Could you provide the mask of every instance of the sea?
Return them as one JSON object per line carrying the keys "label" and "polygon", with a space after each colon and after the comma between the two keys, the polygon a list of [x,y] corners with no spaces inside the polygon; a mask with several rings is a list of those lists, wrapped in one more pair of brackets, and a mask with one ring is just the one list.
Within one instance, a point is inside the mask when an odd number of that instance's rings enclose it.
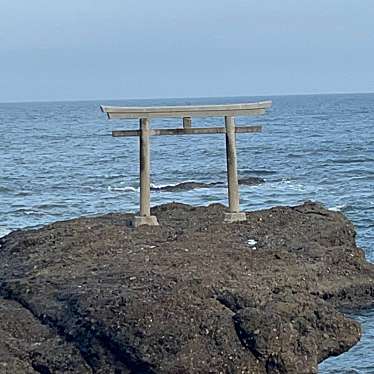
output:
{"label": "sea", "polygon": [[[138,161],[139,147],[137,138],[111,138],[111,130],[135,129],[139,126],[135,120],[108,120],[100,110],[100,105],[145,106],[162,105],[217,104],[273,100],[273,106],[266,115],[255,117],[237,117],[237,125],[262,124],[262,134],[237,134],[238,168],[239,176],[254,176],[264,178],[266,183],[256,186],[241,186],[241,206],[243,210],[255,210],[281,205],[296,205],[308,200],[321,202],[329,209],[342,212],[356,225],[358,245],[364,250],[369,261],[374,262],[374,94],[343,94],[339,95],[321,95],[179,99],[14,103],[0,104],[0,237],[19,228],[39,227],[52,222],[76,217],[118,212],[136,211],[138,207]],[[171,185],[186,181],[217,182],[226,180],[225,140],[223,135],[155,137],[151,138],[151,179],[155,186]],[[347,353],[325,361],[318,367],[322,374],[374,373],[374,310],[366,310],[351,316],[362,323],[364,332],[361,341]],[[224,185],[210,188],[168,193],[156,191],[151,195],[152,205],[175,201],[196,205],[207,205],[213,203],[227,203],[227,193]],[[154,119],[151,127],[181,127],[181,119]],[[193,119],[193,126],[223,126],[223,118]]]}

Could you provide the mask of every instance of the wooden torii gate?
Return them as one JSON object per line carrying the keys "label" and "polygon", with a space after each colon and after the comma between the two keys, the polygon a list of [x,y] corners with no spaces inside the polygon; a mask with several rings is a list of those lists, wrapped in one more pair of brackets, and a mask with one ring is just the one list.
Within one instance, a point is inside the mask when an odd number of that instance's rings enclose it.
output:
{"label": "wooden torii gate", "polygon": [[[141,225],[158,225],[157,217],[150,215],[150,136],[210,134],[226,134],[226,147],[228,190],[229,212],[225,214],[225,222],[232,223],[246,220],[245,213],[240,212],[239,199],[239,191],[237,171],[236,138],[236,133],[254,133],[263,131],[261,126],[246,126],[236,127],[234,117],[241,116],[261,115],[272,105],[272,101],[261,101],[263,102],[220,105],[179,106],[137,107],[123,107],[101,106],[102,112],[107,113],[108,119],[139,119],[139,130],[119,130],[111,132],[113,137],[139,136],[140,140],[140,216],[136,216],[132,226],[137,227]],[[164,117],[183,118],[183,128],[167,128],[151,129],[149,121],[153,118],[166,118]],[[192,117],[225,117],[225,127],[204,127],[196,128],[192,127]]]}

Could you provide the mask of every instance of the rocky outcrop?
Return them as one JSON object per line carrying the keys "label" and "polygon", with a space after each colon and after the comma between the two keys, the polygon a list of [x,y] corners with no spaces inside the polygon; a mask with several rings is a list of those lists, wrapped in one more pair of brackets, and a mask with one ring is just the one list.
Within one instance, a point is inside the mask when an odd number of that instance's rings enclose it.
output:
{"label": "rocky outcrop", "polygon": [[374,266],[365,261],[363,251],[356,246],[354,226],[341,214],[329,211],[317,204],[307,203],[296,207],[279,207],[263,211],[247,213],[247,221],[236,224],[223,224],[225,208],[217,204],[206,207],[196,207],[180,204],[168,204],[154,208],[152,213],[158,217],[161,226],[133,229],[127,226],[131,214],[114,214],[55,223],[38,230],[16,231],[1,239],[0,286],[0,372],[13,373],[134,373],[316,373],[318,361],[344,352],[360,339],[359,324],[347,318],[338,310],[374,306]]}
{"label": "rocky outcrop", "polygon": [[[208,183],[191,181],[182,182],[174,185],[156,186],[151,186],[151,191],[170,192],[177,192],[203,188],[220,187],[226,186],[224,182],[212,182]],[[238,179],[239,185],[244,185],[253,186],[265,183],[265,179],[258,177],[244,177]]]}
{"label": "rocky outcrop", "polygon": [[151,186],[151,190],[153,191],[168,192],[175,192],[186,191],[195,189],[206,188],[214,187],[218,185],[223,185],[223,183],[219,183],[215,182],[209,183],[190,181],[185,181],[187,182],[183,182],[173,185],[167,185],[158,187],[154,186]]}
{"label": "rocky outcrop", "polygon": [[259,185],[265,183],[265,181],[263,178],[257,177],[250,177],[246,176],[248,177],[240,177],[238,181],[239,185],[243,185],[252,186]]}

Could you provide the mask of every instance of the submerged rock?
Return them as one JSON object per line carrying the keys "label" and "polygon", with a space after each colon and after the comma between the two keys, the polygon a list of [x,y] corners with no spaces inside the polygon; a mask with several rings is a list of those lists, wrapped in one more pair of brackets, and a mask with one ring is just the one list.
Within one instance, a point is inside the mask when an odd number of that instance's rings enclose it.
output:
{"label": "submerged rock", "polygon": [[186,181],[188,182],[183,182],[173,185],[169,185],[157,187],[153,186],[151,188],[152,191],[174,192],[184,191],[203,188],[208,188],[216,186],[220,184],[220,183],[215,182],[209,183],[198,182],[192,181]]}
{"label": "submerged rock", "polygon": [[[226,186],[226,182],[214,182],[208,183],[191,181],[182,182],[174,185],[168,185],[157,187],[159,186],[151,186],[151,191],[170,192],[175,192],[186,191],[195,189],[208,188],[220,186]],[[252,186],[261,184],[266,182],[263,178],[257,177],[243,177],[238,180],[239,185],[247,185]]]}
{"label": "submerged rock", "polygon": [[[225,208],[217,203],[205,208],[173,203],[153,208],[152,213],[158,217],[160,227],[141,227],[135,230],[125,226],[132,214],[114,214],[55,223],[38,230],[17,231],[1,239],[0,288],[2,311],[0,315],[0,361],[5,373],[44,372],[71,372],[114,373],[316,373],[318,362],[347,350],[360,339],[359,324],[347,318],[338,310],[374,306],[374,266],[366,262],[362,250],[356,247],[354,226],[340,213],[328,211],[318,204],[307,203],[296,207],[280,207],[247,214],[247,221],[237,224],[223,224]],[[32,344],[42,342],[40,350]],[[256,251],[249,243],[256,241]],[[8,325],[11,314],[13,323]]]}
{"label": "submerged rock", "polygon": [[261,184],[265,183],[265,180],[263,178],[259,177],[241,177],[243,178],[239,178],[238,183],[239,181],[239,185],[247,185],[252,186]]}

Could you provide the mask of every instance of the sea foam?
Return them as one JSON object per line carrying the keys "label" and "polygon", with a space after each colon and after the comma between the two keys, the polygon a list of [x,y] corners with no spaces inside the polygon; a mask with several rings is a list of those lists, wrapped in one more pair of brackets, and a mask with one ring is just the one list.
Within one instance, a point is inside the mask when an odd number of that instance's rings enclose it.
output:
{"label": "sea foam", "polygon": [[6,227],[4,227],[0,226],[0,238],[1,238],[7,235],[12,231]]}

